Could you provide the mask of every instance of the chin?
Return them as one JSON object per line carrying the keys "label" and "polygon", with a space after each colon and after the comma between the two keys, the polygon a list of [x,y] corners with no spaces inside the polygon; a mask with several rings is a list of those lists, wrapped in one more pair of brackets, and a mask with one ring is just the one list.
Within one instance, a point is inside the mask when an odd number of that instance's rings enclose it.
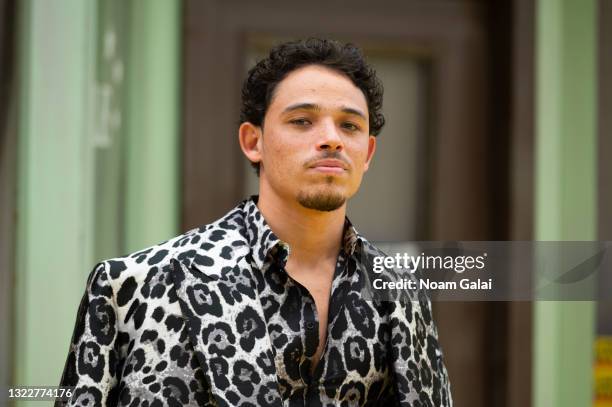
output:
{"label": "chin", "polygon": [[346,202],[348,198],[346,194],[341,191],[337,188],[314,188],[311,190],[306,190],[300,191],[297,195],[297,202],[302,206],[306,208],[326,212],[330,212],[341,208]]}

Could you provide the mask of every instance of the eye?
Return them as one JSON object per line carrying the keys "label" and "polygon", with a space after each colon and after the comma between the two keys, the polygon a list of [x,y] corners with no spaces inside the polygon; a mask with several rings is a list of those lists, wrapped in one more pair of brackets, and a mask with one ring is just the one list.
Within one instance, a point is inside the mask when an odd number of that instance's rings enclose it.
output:
{"label": "eye", "polygon": [[298,119],[294,119],[290,120],[290,123],[299,126],[306,126],[311,124],[311,123],[308,119],[304,118],[296,118]]}
{"label": "eye", "polygon": [[360,127],[357,125],[351,122],[345,122],[341,124],[342,128],[346,129],[352,132],[360,130]]}

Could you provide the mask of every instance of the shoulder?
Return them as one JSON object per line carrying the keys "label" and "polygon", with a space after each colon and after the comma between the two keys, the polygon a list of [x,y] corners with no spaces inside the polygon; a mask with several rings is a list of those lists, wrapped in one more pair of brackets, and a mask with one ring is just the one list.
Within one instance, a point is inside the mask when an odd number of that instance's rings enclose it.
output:
{"label": "shoulder", "polygon": [[420,287],[419,280],[423,278],[421,269],[416,265],[413,260],[419,249],[413,242],[386,242],[375,244],[360,236],[359,237],[361,247],[358,253],[358,261],[369,281],[368,295],[375,299],[385,301],[420,302],[426,305],[430,303],[429,293]]}
{"label": "shoulder", "polygon": [[249,244],[244,236],[244,223],[238,206],[216,221],[191,230],[162,242],[122,256],[104,260],[96,265],[90,277],[90,281],[100,279],[109,281],[112,286],[121,287],[126,281],[133,285],[140,285],[157,276],[167,275],[173,259],[181,262],[189,266],[193,264],[208,264],[217,260],[231,261],[237,248],[245,247]]}
{"label": "shoulder", "polygon": [[360,255],[362,263],[371,264],[374,258],[381,257],[388,257],[386,252],[390,248],[385,248],[385,251],[367,239],[361,234],[357,233],[357,243],[359,247],[358,251]]}

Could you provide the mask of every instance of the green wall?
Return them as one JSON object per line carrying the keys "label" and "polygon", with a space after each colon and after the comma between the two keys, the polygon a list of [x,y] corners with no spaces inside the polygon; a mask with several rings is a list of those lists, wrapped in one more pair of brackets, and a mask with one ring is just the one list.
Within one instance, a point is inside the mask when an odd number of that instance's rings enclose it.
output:
{"label": "green wall", "polygon": [[178,136],[179,122],[179,41],[180,2],[163,0],[133,0],[131,10],[131,26],[129,67],[128,110],[129,118],[127,148],[127,166],[126,215],[126,247],[129,252],[168,238],[176,231],[179,220]]}
{"label": "green wall", "polygon": [[[536,27],[536,113],[535,236],[536,240],[596,240],[597,213],[596,208],[596,57],[597,35],[596,0],[541,0],[537,2]],[[534,407],[579,407],[592,405],[593,356],[595,308],[593,302],[571,302],[539,301],[534,304]]]}
{"label": "green wall", "polygon": [[84,290],[86,277],[96,261],[106,257],[117,256],[166,239],[178,233],[179,182],[178,177],[178,154],[179,138],[178,119],[180,2],[163,0],[101,1],[62,0],[25,0],[19,3],[19,81],[16,270],[16,315],[14,383],[18,385],[57,385],[61,375],[80,298]]}
{"label": "green wall", "polygon": [[19,72],[18,179],[17,216],[16,296],[15,383],[21,385],[49,385],[58,383],[76,313],[76,306],[83,289],[86,273],[92,262],[92,151],[88,136],[92,131],[92,89],[94,2],[70,1],[27,1],[20,3],[21,22]]}

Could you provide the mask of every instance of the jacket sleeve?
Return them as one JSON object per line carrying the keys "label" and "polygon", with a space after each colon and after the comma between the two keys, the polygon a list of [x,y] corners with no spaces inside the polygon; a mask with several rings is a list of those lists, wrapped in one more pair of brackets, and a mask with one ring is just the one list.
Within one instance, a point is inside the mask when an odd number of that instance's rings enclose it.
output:
{"label": "jacket sleeve", "polygon": [[433,320],[431,310],[431,302],[426,295],[420,295],[418,300],[394,302],[391,314],[391,349],[392,364],[395,375],[398,406],[403,407],[413,406],[417,400],[423,406],[452,407],[452,399],[448,374],[443,361],[443,354],[439,345],[437,329]]}
{"label": "jacket sleeve", "polygon": [[61,380],[60,386],[76,387],[69,401],[56,401],[56,406],[96,406],[117,405],[117,391],[118,373],[116,369],[117,363],[117,353],[115,349],[115,344],[117,336],[117,310],[114,293],[104,263],[99,263],[89,275],[86,290],[79,307],[73,335],[71,340],[67,359]]}

